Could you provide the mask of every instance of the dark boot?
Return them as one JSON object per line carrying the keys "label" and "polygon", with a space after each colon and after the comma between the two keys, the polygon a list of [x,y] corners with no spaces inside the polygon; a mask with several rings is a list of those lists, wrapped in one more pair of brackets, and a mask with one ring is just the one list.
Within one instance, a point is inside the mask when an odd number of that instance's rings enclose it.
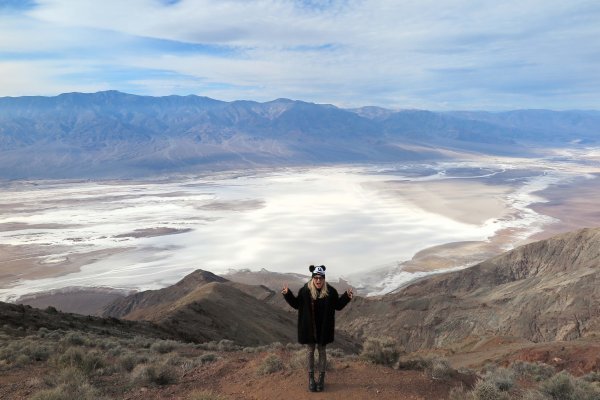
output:
{"label": "dark boot", "polygon": [[312,392],[315,392],[316,390],[316,383],[314,377],[314,372],[309,372],[309,379],[308,390]]}
{"label": "dark boot", "polygon": [[325,386],[325,372],[320,372],[319,375],[319,380],[316,385],[316,391],[319,392],[323,391]]}

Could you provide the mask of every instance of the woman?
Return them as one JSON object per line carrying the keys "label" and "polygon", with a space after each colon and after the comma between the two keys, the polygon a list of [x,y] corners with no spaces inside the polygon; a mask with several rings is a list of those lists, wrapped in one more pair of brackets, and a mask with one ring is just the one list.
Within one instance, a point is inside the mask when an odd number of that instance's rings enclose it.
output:
{"label": "woman", "polygon": [[[286,283],[281,291],[289,305],[298,310],[298,342],[307,345],[307,359],[309,379],[308,389],[312,392],[324,390],[324,384],[326,365],[326,345],[334,341],[335,317],[335,311],[343,309],[353,297],[352,289],[348,289],[341,297],[335,289],[325,282],[325,272],[326,268],[324,265],[318,266],[310,265],[309,270],[312,274],[311,280],[300,289],[297,297],[289,290]],[[319,352],[317,368],[319,372],[319,380],[315,383],[314,374],[315,358],[314,360],[315,347]]]}

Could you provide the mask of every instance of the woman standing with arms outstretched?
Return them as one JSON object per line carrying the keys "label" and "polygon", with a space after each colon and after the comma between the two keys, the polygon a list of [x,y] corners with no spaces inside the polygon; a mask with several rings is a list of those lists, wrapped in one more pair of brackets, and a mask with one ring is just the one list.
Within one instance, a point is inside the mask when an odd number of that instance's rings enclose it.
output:
{"label": "woman standing with arms outstretched", "polygon": [[[343,309],[353,297],[352,289],[348,289],[343,295],[339,296],[337,290],[325,282],[325,272],[326,268],[324,265],[318,266],[311,265],[308,270],[312,273],[311,280],[300,289],[296,298],[285,283],[282,293],[289,305],[298,310],[298,342],[307,346],[307,363],[309,379],[308,389],[312,392],[324,390],[326,365],[326,345],[334,341],[335,317],[335,312]],[[318,349],[318,356],[317,369],[319,373],[319,379],[316,383],[314,376],[315,368],[315,349]]]}

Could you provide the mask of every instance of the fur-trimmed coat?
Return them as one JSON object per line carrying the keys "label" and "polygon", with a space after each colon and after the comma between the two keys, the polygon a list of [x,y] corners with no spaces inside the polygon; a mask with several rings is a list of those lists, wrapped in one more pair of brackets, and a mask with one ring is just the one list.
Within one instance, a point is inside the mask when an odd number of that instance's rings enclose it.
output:
{"label": "fur-trimmed coat", "polygon": [[298,292],[298,297],[294,296],[291,290],[288,290],[284,297],[289,305],[298,310],[298,342],[302,344],[312,344],[325,345],[334,341],[335,319],[335,310],[341,310],[349,303],[350,299],[346,292],[341,296],[339,296],[337,290],[328,284],[327,285],[329,296],[322,298],[313,301],[307,283]]}

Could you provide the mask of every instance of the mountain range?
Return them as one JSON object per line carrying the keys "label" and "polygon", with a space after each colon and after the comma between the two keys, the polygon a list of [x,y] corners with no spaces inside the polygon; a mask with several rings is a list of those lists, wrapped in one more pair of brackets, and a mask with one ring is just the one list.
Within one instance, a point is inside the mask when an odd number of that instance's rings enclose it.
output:
{"label": "mountain range", "polygon": [[463,152],[512,155],[530,155],[538,149],[571,145],[591,145],[600,142],[600,111],[573,111],[525,110],[505,112],[434,112],[422,110],[391,110],[375,107],[344,109],[330,105],[283,99],[262,103],[247,101],[226,102],[193,95],[156,97],[131,95],[115,91],[94,93],[67,93],[52,97],[0,97],[0,179],[62,178],[126,178],[156,174],[267,166],[365,162],[390,162],[445,158],[450,153]]}

